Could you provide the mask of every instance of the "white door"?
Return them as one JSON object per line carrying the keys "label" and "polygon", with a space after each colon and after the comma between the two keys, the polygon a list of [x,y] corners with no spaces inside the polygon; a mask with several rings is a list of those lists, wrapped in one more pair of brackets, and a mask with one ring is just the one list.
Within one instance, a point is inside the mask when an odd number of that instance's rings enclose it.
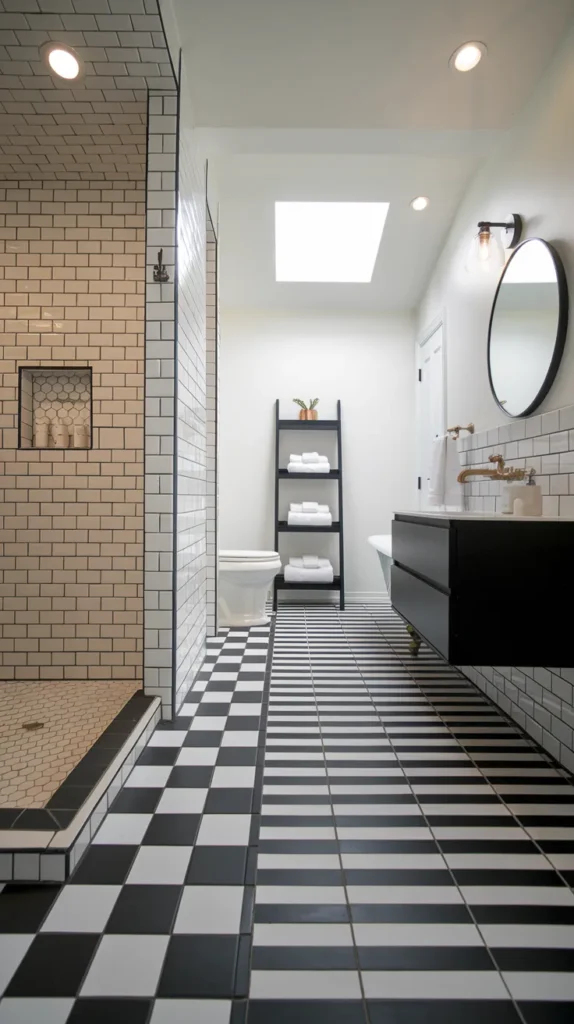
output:
{"label": "white door", "polygon": [[428,494],[432,443],[435,438],[444,434],[446,430],[444,372],[444,333],[442,320],[432,330],[421,343],[419,349],[419,400],[418,407],[419,441],[418,445],[419,459],[419,506],[421,510],[430,509]]}

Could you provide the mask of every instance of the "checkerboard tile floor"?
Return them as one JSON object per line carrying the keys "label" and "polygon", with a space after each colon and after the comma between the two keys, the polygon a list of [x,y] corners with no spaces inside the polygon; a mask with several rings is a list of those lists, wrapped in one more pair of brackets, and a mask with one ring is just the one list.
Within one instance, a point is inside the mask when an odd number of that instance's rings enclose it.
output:
{"label": "checkerboard tile floor", "polygon": [[350,608],[289,606],[279,611],[274,629],[272,664],[268,662],[270,627],[224,631],[210,643],[206,662],[175,722],[160,724],[69,884],[32,889],[8,884],[0,894],[0,1024],[57,1024],[87,1022],[134,1024],[465,1024],[569,1024],[574,1018],[574,793],[569,777],[461,676],[424,647],[413,659],[404,626],[388,606]]}

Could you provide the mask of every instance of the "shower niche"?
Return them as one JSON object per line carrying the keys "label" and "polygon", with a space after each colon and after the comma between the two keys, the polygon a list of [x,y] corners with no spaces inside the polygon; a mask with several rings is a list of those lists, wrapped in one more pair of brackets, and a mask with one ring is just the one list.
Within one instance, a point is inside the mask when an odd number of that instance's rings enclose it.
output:
{"label": "shower niche", "polygon": [[38,367],[20,366],[19,374],[19,448],[26,449],[31,448],[61,450],[69,449],[80,450],[92,447],[92,367],[66,367],[50,366]]}

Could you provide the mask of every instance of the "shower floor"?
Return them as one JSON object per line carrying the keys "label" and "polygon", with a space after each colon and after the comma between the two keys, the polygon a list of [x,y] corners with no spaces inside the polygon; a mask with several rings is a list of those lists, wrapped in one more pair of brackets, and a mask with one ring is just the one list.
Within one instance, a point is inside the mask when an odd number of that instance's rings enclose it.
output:
{"label": "shower floor", "polygon": [[132,697],[142,687],[135,681],[60,682],[47,681],[43,682],[0,682],[0,808],[44,808],[55,792]]}

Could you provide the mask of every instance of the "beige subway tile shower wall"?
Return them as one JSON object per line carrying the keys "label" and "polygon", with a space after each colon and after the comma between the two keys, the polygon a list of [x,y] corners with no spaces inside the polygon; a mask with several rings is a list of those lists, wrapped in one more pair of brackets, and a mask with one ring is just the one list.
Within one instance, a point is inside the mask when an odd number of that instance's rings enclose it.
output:
{"label": "beige subway tile shower wall", "polygon": [[[97,181],[25,181],[0,183],[0,526],[3,535],[0,550],[0,679],[142,679],[143,581],[143,485],[145,182],[127,180]],[[91,449],[18,447],[18,367],[92,367],[92,424]]]}

